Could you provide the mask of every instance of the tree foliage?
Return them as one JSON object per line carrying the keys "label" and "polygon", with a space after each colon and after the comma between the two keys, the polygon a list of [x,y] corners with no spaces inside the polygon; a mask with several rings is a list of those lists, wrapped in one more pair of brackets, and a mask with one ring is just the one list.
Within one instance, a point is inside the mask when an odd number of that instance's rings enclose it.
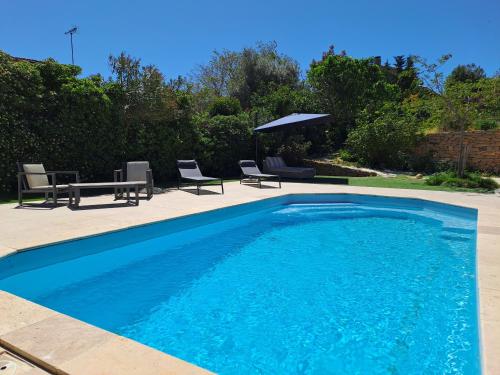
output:
{"label": "tree foliage", "polygon": [[218,97],[211,103],[208,110],[211,117],[219,115],[226,116],[236,115],[239,114],[242,110],[240,102],[237,99],[229,97]]}
{"label": "tree foliage", "polygon": [[331,113],[335,121],[326,126],[292,129],[259,138],[259,157],[280,153],[292,164],[300,164],[300,160],[308,155],[327,155],[343,147],[350,158],[364,164],[400,168],[408,166],[411,150],[420,133],[433,130],[493,129],[499,127],[500,109],[500,76],[486,77],[483,70],[474,64],[459,66],[446,78],[441,67],[452,57],[448,54],[432,64],[419,57],[399,55],[382,65],[379,58],[355,59],[342,50],[338,55],[332,45],[317,62],[313,59],[305,79],[301,79],[299,66],[295,60],[279,52],[276,43],[260,43],[237,51],[214,52],[209,62],[199,67],[192,78],[179,77],[166,81],[161,71],[154,65],[142,65],[141,60],[124,53],[109,57],[110,78],[95,75],[81,78],[81,68],[52,61],[32,62],[13,58],[0,51],[0,190],[13,190],[16,184],[15,161],[42,161],[49,169],[79,169],[84,180],[110,180],[112,171],[128,160],[150,160],[157,182],[164,182],[175,177],[175,158],[198,158],[206,173],[228,176],[238,174],[237,160],[254,157],[255,138],[251,130],[256,126],[293,113]]}
{"label": "tree foliage", "polygon": [[413,117],[407,113],[400,107],[393,104],[387,104],[373,113],[364,112],[358,120],[357,127],[349,133],[346,145],[359,162],[373,167],[396,168],[403,169],[409,167],[410,157],[419,135],[419,128]]}
{"label": "tree foliage", "polygon": [[250,108],[252,95],[265,95],[271,88],[282,85],[296,85],[299,81],[300,70],[297,62],[290,58],[278,53],[276,43],[260,43],[254,48],[244,48],[241,52],[227,51],[220,52],[215,51],[209,63],[199,67],[194,77],[198,87],[206,89],[218,96],[230,96],[238,99],[244,109]]}
{"label": "tree foliage", "polygon": [[486,76],[484,70],[480,67],[474,64],[468,64],[466,65],[459,65],[455,68],[453,70],[447,79],[447,83],[456,83],[460,82],[465,83],[473,83],[485,78]]}
{"label": "tree foliage", "polygon": [[338,130],[339,144],[344,141],[349,131],[355,127],[356,120],[363,110],[374,110],[386,101],[399,101],[400,92],[397,86],[387,81],[379,65],[375,64],[373,59],[357,59],[347,56],[329,53],[324,55],[321,61],[313,63],[308,73],[308,81],[311,85],[323,109],[333,115]]}

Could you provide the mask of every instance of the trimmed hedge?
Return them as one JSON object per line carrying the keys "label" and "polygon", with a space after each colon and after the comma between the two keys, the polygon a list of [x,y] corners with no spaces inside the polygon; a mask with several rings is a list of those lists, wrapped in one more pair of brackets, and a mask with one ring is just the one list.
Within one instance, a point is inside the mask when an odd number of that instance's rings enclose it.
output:
{"label": "trimmed hedge", "polygon": [[217,116],[193,120],[192,94],[162,84],[158,97],[151,101],[146,95],[132,102],[126,89],[115,82],[104,82],[101,77],[77,78],[80,71],[78,67],[59,64],[52,59],[37,63],[17,60],[0,51],[0,192],[16,191],[17,182],[16,161],[43,162],[48,170],[79,170],[83,181],[100,181],[113,179],[113,169],[120,168],[123,162],[129,160],[149,160],[154,171],[155,181],[162,183],[175,178],[176,172],[175,160],[185,158],[200,158],[205,170],[210,173],[238,175],[236,160],[249,156],[252,143],[249,116],[244,113],[232,116]]}

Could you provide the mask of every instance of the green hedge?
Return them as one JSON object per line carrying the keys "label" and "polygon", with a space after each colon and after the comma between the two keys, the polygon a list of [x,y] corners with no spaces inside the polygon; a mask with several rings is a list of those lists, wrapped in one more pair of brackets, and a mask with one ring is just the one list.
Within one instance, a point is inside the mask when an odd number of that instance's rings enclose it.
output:
{"label": "green hedge", "polygon": [[113,176],[113,170],[121,167],[122,162],[129,160],[150,160],[156,181],[161,183],[174,178],[176,173],[175,160],[182,158],[198,158],[206,172],[225,176],[238,174],[236,161],[249,155],[252,143],[251,125],[248,114],[242,113],[235,115],[194,118],[191,93],[162,85],[160,95],[152,101],[146,97],[131,101],[126,90],[116,82],[105,82],[101,77],[77,78],[81,70],[77,67],[59,64],[52,60],[36,63],[15,60],[6,54],[0,52],[0,192],[16,191],[16,161],[43,162],[47,169],[68,170],[79,170],[83,180],[91,181],[110,180]]}

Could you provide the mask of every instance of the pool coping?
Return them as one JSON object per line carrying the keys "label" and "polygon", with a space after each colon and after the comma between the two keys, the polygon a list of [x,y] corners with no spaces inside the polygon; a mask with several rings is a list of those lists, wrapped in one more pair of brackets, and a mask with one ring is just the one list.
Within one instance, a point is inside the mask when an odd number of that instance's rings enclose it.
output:
{"label": "pool coping", "polygon": [[[106,369],[106,374],[122,373],[123,369],[137,368],[141,374],[158,373],[176,373],[205,374],[209,372],[196,366],[141,344],[93,326],[5,292],[0,291],[0,316],[7,317],[7,322],[0,321],[0,345],[26,358],[45,370],[55,374],[80,373],[78,366],[84,366],[85,362],[91,359],[95,362],[98,356],[99,367],[94,369],[96,374],[102,374],[102,368]],[[500,316],[500,246],[500,212],[495,208],[488,213],[489,205],[466,202],[456,204],[453,194],[442,199],[416,196],[415,190],[406,190],[395,195],[385,189],[369,188],[352,190],[343,188],[338,191],[280,193],[243,202],[171,217],[93,234],[20,249],[15,249],[4,256],[23,251],[34,251],[39,248],[76,239],[81,239],[174,219],[186,217],[203,212],[214,211],[287,195],[310,194],[346,194],[409,199],[475,209],[478,211],[476,256],[481,363],[484,374],[500,373]],[[61,359],[53,354],[67,351],[67,347],[75,349],[70,359],[63,352]],[[57,330],[60,325],[74,333],[71,337],[64,337],[64,333]],[[93,370],[86,368],[85,375],[94,374]],[[99,352],[109,352],[109,355],[97,354],[97,346]],[[123,363],[129,366],[145,365],[142,367],[123,367]],[[85,341],[91,342],[92,346],[85,345]],[[80,336],[87,338],[81,341]],[[149,358],[145,362],[142,358]]]}

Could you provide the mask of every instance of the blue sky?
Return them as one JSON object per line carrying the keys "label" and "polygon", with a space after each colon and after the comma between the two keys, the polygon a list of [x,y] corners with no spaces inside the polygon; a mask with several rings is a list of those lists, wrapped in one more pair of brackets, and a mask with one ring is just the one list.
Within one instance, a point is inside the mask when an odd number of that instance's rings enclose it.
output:
{"label": "blue sky", "polygon": [[475,63],[483,67],[490,76],[500,69],[500,0],[455,1],[445,0],[394,1],[374,0],[327,1],[323,0],[310,1],[282,0],[276,1],[196,0],[159,1],[31,0],[20,1],[0,0],[0,49],[12,55],[40,59],[52,57],[63,63],[71,63],[69,39],[63,32],[76,24],[80,29],[75,38],[75,64],[82,66],[84,75],[99,73],[109,77],[107,56],[124,51],[142,59],[143,63],[157,65],[167,77],[189,74],[197,65],[207,62],[213,50],[231,49],[235,51],[259,41],[276,41],[280,51],[296,59],[305,71],[313,58],[318,59],[331,43],[338,51],[345,49],[350,56],[361,57],[380,55],[384,61],[400,54],[417,54],[433,60],[446,53],[453,53],[453,58],[447,67],[448,71],[458,64]]}

